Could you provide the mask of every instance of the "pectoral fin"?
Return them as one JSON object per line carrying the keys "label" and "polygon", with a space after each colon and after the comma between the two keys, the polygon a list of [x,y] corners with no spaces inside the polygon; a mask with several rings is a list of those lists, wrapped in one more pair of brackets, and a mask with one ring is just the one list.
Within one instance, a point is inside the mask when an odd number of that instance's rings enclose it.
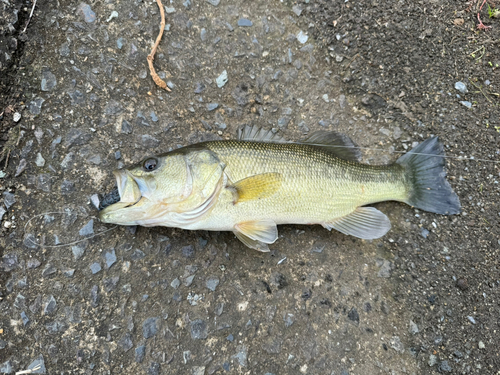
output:
{"label": "pectoral fin", "polygon": [[323,226],[329,230],[334,229],[343,233],[349,235],[364,239],[374,239],[379,238],[386,234],[391,229],[391,224],[387,216],[378,210],[372,207],[358,207],[354,212],[341,218],[329,223],[324,223]]}
{"label": "pectoral fin", "polygon": [[248,247],[264,252],[268,252],[269,250],[267,244],[271,244],[275,242],[278,236],[277,227],[274,221],[264,219],[266,220],[244,222],[236,224],[234,228],[234,234]]}
{"label": "pectoral fin", "polygon": [[237,182],[228,188],[233,189],[234,195],[234,204],[238,203],[258,199],[266,198],[274,194],[281,187],[282,181],[282,175],[279,173],[265,173],[246,178]]}

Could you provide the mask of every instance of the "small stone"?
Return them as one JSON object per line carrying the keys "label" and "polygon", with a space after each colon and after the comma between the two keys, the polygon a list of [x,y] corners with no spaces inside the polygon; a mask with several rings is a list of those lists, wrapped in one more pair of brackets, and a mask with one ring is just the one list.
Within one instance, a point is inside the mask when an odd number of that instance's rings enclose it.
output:
{"label": "small stone", "polygon": [[191,276],[186,277],[184,281],[184,285],[187,287],[189,287],[192,283],[194,279],[195,275],[191,275]]}
{"label": "small stone", "polygon": [[302,8],[298,5],[294,5],[292,8],[292,11],[298,16],[300,16],[302,12]]}
{"label": "small stone", "polygon": [[299,31],[296,37],[299,42],[299,43],[304,44],[308,41],[308,37],[303,31]]}
{"label": "small stone", "polygon": [[41,86],[41,90],[44,91],[50,91],[57,86],[57,82],[55,75],[47,68],[44,68],[42,71]]}
{"label": "small stone", "polygon": [[7,209],[9,209],[12,205],[16,203],[15,195],[14,194],[7,191],[5,191],[4,193],[3,191],[4,203]]}
{"label": "small stone", "polygon": [[228,341],[233,342],[234,338],[232,334],[229,334],[226,338]]}
{"label": "small stone", "polygon": [[47,299],[45,303],[43,314],[48,315],[52,313],[56,310],[57,304],[56,300],[55,299],[51,294]]}
{"label": "small stone", "polygon": [[155,317],[154,317],[146,319],[143,323],[142,327],[143,333],[143,337],[146,339],[152,337],[157,334],[158,330],[158,324],[159,318]]}
{"label": "small stone", "polygon": [[238,21],[238,26],[243,27],[249,27],[253,26],[253,24],[251,20],[244,18],[240,18]]}
{"label": "small stone", "polygon": [[76,269],[66,269],[68,270],[64,270],[63,273],[66,277],[70,278],[73,277],[75,270]]}
{"label": "small stone", "polygon": [[19,263],[17,254],[13,253],[7,253],[9,254],[5,254],[2,258],[2,260],[0,263],[0,270],[4,271],[5,272],[9,272],[16,268],[17,268]]}
{"label": "small stone", "polygon": [[83,3],[79,5],[77,10],[79,14],[81,14],[84,18],[85,22],[89,23],[93,23],[95,21],[96,17],[95,11],[94,13],[91,8],[88,4]]}
{"label": "small stone", "polygon": [[468,90],[466,84],[460,81],[457,81],[454,86],[456,90],[457,90],[461,93],[464,94],[468,93]]}
{"label": "small stone", "polygon": [[427,239],[428,235],[430,234],[429,230],[425,229],[426,228],[421,228],[421,229],[420,233],[423,238]]}
{"label": "small stone", "polygon": [[208,337],[207,326],[205,321],[200,319],[198,319],[191,322],[191,337],[194,339],[205,339]]}
{"label": "small stone", "polygon": [[340,55],[336,55],[335,58],[336,62],[340,63],[341,62],[343,61],[344,57]]}
{"label": "small stone", "polygon": [[107,269],[108,269],[115,263],[117,259],[116,255],[115,250],[113,247],[111,250],[106,252],[104,255],[106,263]]}
{"label": "small stone", "polygon": [[468,282],[466,278],[460,278],[458,279],[457,280],[456,285],[460,290],[465,291],[467,288],[468,290]]}
{"label": "small stone", "polygon": [[195,85],[194,93],[199,94],[203,92],[205,90],[206,86],[201,82],[197,82]]}
{"label": "small stone", "polygon": [[175,11],[176,11],[174,7],[170,7],[164,6],[165,12],[165,13],[170,14],[175,13]]}
{"label": "small stone", "polygon": [[217,103],[210,103],[208,104],[207,105],[207,109],[208,111],[212,111],[218,108],[219,106],[219,104]]}
{"label": "small stone", "polygon": [[294,322],[294,314],[290,313],[286,313],[284,316],[285,325],[286,327],[290,327]]}
{"label": "small stone", "polygon": [[400,336],[395,336],[391,338],[390,343],[391,348],[400,353],[403,353],[404,351],[404,346],[399,337]]}
{"label": "small stone", "polygon": [[81,236],[89,236],[94,234],[93,225],[93,219],[91,219],[85,226],[80,229],[79,234]]}
{"label": "small stone", "polygon": [[36,156],[35,164],[39,167],[44,167],[45,163],[45,160],[41,154],[42,153],[37,153],[37,158]]}
{"label": "small stone", "polygon": [[180,285],[181,283],[179,279],[177,278],[176,278],[170,283],[172,284],[170,284],[172,288],[177,289]]}
{"label": "small stone", "polygon": [[133,346],[132,337],[130,333],[128,332],[126,332],[118,341],[118,345],[126,352],[132,348]]}
{"label": "small stone", "polygon": [[[14,372],[12,364],[12,363],[10,360],[0,364],[0,373],[5,374],[10,374]],[[0,340],[0,341],[2,344],[0,347],[0,349],[2,349],[6,346],[3,346],[3,340]]]}
{"label": "small stone", "polygon": [[96,263],[91,264],[90,268],[93,275],[94,274],[95,274],[101,271],[102,268],[101,267],[100,263],[94,262]]}
{"label": "small stone", "polygon": [[356,308],[353,307],[349,312],[347,316],[348,316],[348,319],[356,323],[357,324],[359,324],[359,313],[358,313]]}
{"label": "small stone", "polygon": [[215,291],[220,282],[218,277],[213,276],[206,280],[206,286],[209,290],[214,291]]}
{"label": "small stone", "polygon": [[121,124],[121,133],[126,134],[130,134],[132,131],[132,126],[128,121],[124,120],[123,120]]}
{"label": "small stone", "polygon": [[41,111],[42,105],[45,100],[42,98],[38,97],[31,101],[29,105],[29,110],[33,115],[37,115],[41,113]]}
{"label": "small stone", "polygon": [[27,265],[28,269],[34,269],[38,268],[41,264],[41,261],[39,259],[33,258],[28,260]]}
{"label": "small stone", "polygon": [[182,247],[181,250],[182,255],[186,258],[191,258],[194,256],[195,250],[193,246],[194,245],[189,245]]}
{"label": "small stone", "polygon": [[431,367],[435,365],[437,363],[437,359],[436,355],[431,354],[429,357],[428,365]]}
{"label": "small stone", "polygon": [[66,180],[64,180],[61,184],[60,190],[62,195],[67,195],[71,193],[75,190],[75,186],[74,182]]}
{"label": "small stone", "polygon": [[21,315],[21,318],[23,322],[23,325],[26,326],[30,321],[30,320],[26,314],[25,311],[22,311],[20,315]]}
{"label": "small stone", "polygon": [[224,70],[221,74],[216,80],[217,85],[220,89],[221,88],[227,83],[228,79],[228,74],[226,70]]}
{"label": "small stone", "polygon": [[0,221],[2,220],[4,215],[7,211],[5,209],[1,204],[0,207]]}
{"label": "small stone", "polygon": [[214,6],[218,6],[220,2],[220,0],[205,0],[209,3]]}
{"label": "small stone", "polygon": [[[45,374],[46,372],[46,370],[43,355],[40,354],[28,367],[28,370],[32,370],[30,373],[33,374]],[[34,370],[36,368],[38,368],[38,370]]]}
{"label": "small stone", "polygon": [[247,358],[248,348],[244,345],[238,345],[236,349],[237,351],[237,353],[231,357],[237,359],[240,366],[245,367],[247,366]]}
{"label": "small stone", "polygon": [[118,49],[122,49],[125,43],[126,43],[126,39],[125,39],[121,37],[117,39],[117,45]]}
{"label": "small stone", "polygon": [[141,363],[144,360],[146,347],[143,345],[136,347],[135,352],[135,360],[137,363]]}
{"label": "small stone", "polygon": [[97,307],[100,299],[99,293],[99,289],[97,285],[94,285],[91,289],[90,298],[91,296],[91,306],[93,307]]}
{"label": "small stone", "polygon": [[72,246],[71,245],[71,250],[73,253],[73,257],[77,260],[81,258],[85,252],[85,249],[87,246],[85,242],[80,242],[79,244]]}
{"label": "small stone", "polygon": [[477,323],[475,319],[473,319],[475,318],[471,316],[467,316],[468,320],[473,324],[476,324]]}
{"label": "small stone", "polygon": [[18,122],[19,122],[22,116],[21,115],[19,112],[15,112],[13,116],[13,121],[17,123]]}
{"label": "small stone", "polygon": [[137,249],[132,253],[131,257],[131,261],[132,259],[133,261],[143,259],[145,257],[145,253],[138,249]]}
{"label": "small stone", "polygon": [[449,362],[445,360],[441,362],[438,369],[439,372],[452,372],[452,369],[448,363]]}
{"label": "small stone", "polygon": [[468,101],[460,101],[460,103],[470,109],[471,107],[472,109],[472,103]]}
{"label": "small stone", "polygon": [[483,341],[479,341],[478,344],[478,348],[481,349],[485,349],[485,345]]}
{"label": "small stone", "polygon": [[409,327],[409,331],[411,334],[415,334],[419,332],[419,330],[417,324],[415,323],[411,320],[410,321]]}
{"label": "small stone", "polygon": [[56,273],[57,272],[57,268],[53,265],[49,263],[46,266],[42,272],[42,277],[46,278]]}

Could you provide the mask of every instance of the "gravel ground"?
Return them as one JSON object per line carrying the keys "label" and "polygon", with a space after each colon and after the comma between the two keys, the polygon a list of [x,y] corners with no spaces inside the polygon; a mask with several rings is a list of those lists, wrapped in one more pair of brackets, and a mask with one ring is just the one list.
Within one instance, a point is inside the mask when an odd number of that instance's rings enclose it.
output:
{"label": "gravel ground", "polygon": [[[495,374],[500,367],[499,338],[500,175],[499,47],[500,22],[481,10],[482,20],[493,27],[489,31],[476,30],[478,5],[457,4],[453,0],[435,1],[288,1],[173,0],[166,3],[167,27],[154,64],[173,92],[157,88],[148,75],[146,57],[159,30],[160,14],[154,1],[75,3],[71,1],[39,1],[26,34],[22,33],[32,5],[4,1],[0,40],[2,80],[0,127],[4,152],[11,150],[8,166],[0,171],[0,372],[7,373],[37,368],[33,373],[89,373],[203,374],[226,373],[279,374],[411,374],[448,373]],[[367,242],[314,226],[282,226],[270,253],[262,254],[244,247],[231,233],[193,232],[164,228],[116,227],[100,224],[90,197],[114,189],[112,170],[161,152],[204,140],[234,138],[237,128],[245,124],[259,125],[282,132],[288,139],[299,139],[313,130],[326,129],[348,133],[363,150],[365,163],[388,163],[430,135],[439,135],[446,147],[449,180],[462,201],[463,214],[449,217],[426,213],[392,201],[376,205],[392,220],[393,229],[382,239]]]}

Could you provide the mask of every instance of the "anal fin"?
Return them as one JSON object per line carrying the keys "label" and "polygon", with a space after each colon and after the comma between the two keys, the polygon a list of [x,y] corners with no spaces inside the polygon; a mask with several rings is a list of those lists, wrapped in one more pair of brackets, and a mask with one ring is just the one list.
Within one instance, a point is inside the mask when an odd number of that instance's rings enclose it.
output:
{"label": "anal fin", "polygon": [[379,238],[386,234],[390,229],[391,225],[390,221],[386,215],[380,211],[372,207],[359,207],[353,212],[343,217],[328,223],[324,223],[323,226],[329,230],[334,229],[347,235],[351,235],[363,239],[374,239]]}
{"label": "anal fin", "polygon": [[234,234],[247,246],[258,251],[267,252],[269,251],[267,244],[271,244],[275,242],[278,236],[278,233],[276,224],[273,220],[263,219],[265,220],[253,221],[249,221],[236,224],[234,228]]}

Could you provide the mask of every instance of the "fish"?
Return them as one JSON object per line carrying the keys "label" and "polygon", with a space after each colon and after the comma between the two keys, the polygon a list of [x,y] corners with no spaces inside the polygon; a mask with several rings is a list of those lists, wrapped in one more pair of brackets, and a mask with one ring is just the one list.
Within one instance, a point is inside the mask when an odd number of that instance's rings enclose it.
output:
{"label": "fish", "polygon": [[208,141],[194,144],[155,156],[149,156],[136,165],[114,171],[120,200],[100,210],[99,217],[101,222],[129,226],[133,225],[175,227],[189,230],[232,231],[240,241],[250,248],[264,252],[278,239],[277,224],[319,224],[325,228],[370,241],[384,236],[391,228],[390,220],[384,213],[369,205],[384,201],[397,201],[425,211],[443,215],[460,214],[461,207],[459,199],[446,178],[443,146],[437,137],[428,138],[390,165],[368,165],[361,162],[361,151],[347,135],[330,131],[318,131],[301,141],[289,142],[277,133],[254,126],[239,128],[237,139]]}

